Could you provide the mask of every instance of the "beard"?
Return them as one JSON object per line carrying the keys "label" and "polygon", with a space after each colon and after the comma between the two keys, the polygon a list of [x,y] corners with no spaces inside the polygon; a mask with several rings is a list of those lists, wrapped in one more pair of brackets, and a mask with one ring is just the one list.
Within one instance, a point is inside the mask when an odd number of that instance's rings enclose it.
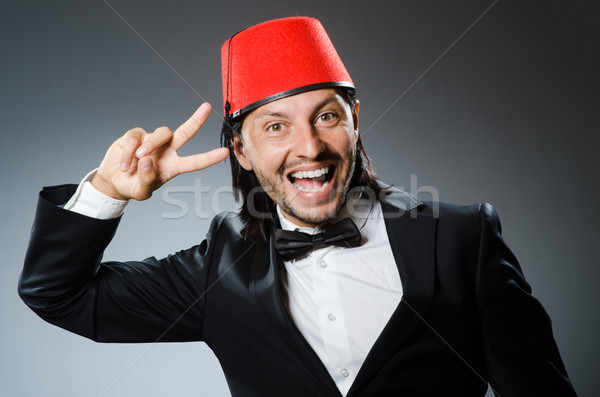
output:
{"label": "beard", "polygon": [[347,194],[350,188],[351,183],[355,170],[357,153],[355,149],[350,147],[346,164],[342,156],[336,153],[324,153],[314,160],[320,162],[333,162],[335,166],[336,177],[335,184],[329,192],[328,203],[334,204],[322,209],[317,207],[305,209],[294,203],[296,196],[286,196],[284,186],[286,182],[286,171],[291,168],[303,164],[303,162],[298,162],[282,165],[276,174],[269,176],[262,172],[259,168],[253,167],[256,176],[261,186],[269,197],[278,205],[283,212],[306,224],[317,225],[322,225],[330,223],[336,216],[345,203]]}

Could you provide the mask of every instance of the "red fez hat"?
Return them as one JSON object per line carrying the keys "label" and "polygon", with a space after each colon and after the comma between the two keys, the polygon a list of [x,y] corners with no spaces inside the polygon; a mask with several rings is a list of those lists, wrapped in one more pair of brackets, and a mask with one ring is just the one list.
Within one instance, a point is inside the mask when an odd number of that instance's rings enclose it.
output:
{"label": "red fez hat", "polygon": [[310,90],[333,87],[343,87],[354,88],[354,85],[326,32],[318,20],[306,17],[290,17],[265,22],[246,29],[234,35],[223,44],[221,53],[222,59],[222,77],[225,114],[234,117],[244,114],[260,106],[278,99]]}

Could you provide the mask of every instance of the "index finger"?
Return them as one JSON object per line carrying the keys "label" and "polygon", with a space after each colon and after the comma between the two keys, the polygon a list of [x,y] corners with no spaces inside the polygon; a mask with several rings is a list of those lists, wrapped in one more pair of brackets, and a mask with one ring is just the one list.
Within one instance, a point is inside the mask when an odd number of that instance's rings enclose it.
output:
{"label": "index finger", "polygon": [[170,145],[176,150],[182,147],[185,143],[191,139],[204,124],[208,118],[212,109],[210,103],[206,102],[199,107],[189,119],[185,122],[173,133],[173,137]]}

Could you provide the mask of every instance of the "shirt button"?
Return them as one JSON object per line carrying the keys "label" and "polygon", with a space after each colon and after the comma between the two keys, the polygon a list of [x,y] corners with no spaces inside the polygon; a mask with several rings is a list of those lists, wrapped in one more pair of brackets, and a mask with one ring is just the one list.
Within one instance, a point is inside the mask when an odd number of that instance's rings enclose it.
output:
{"label": "shirt button", "polygon": [[328,319],[331,321],[335,321],[336,320],[336,316],[332,313],[329,313],[328,315]]}
{"label": "shirt button", "polygon": [[349,372],[348,370],[344,368],[344,369],[341,370],[340,373],[343,377],[347,377],[349,376]]}
{"label": "shirt button", "polygon": [[319,266],[323,269],[325,269],[328,265],[326,261],[325,260],[321,260],[319,263]]}

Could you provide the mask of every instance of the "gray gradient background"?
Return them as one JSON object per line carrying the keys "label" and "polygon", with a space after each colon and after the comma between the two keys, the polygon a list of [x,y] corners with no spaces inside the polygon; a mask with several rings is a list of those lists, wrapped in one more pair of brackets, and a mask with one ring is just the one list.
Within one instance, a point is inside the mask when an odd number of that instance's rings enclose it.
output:
{"label": "gray gradient background", "polygon": [[[499,1],[362,137],[382,180],[409,188],[411,175],[416,175],[418,186],[434,186],[443,200],[467,204],[488,200],[497,208],[503,222],[505,238],[515,252],[534,291],[553,319],[555,337],[573,383],[580,396],[595,396],[599,363],[599,261],[597,149],[599,143],[599,8],[590,1]],[[2,219],[1,225],[2,263],[0,270],[0,395],[5,396],[225,396],[229,394],[219,366],[209,349],[201,343],[144,345],[97,344],[42,322],[18,299],[16,288],[40,187],[78,181],[87,171],[96,167],[110,143],[128,129],[138,125],[150,130],[162,125],[177,127],[202,101],[102,1],[38,2],[1,2],[0,19],[0,88]],[[221,109],[219,46],[228,36],[242,28],[277,16],[308,15],[321,19],[358,87],[362,133],[491,5],[492,1],[424,1],[183,2],[114,0],[109,2],[203,97]],[[210,219],[200,219],[192,212],[181,219],[164,219],[177,208],[162,201],[160,190],[150,201],[130,205],[105,259],[140,259],[150,255],[163,256],[201,241]],[[198,180],[214,189],[229,185],[228,164],[221,164],[206,172],[178,177],[168,186],[189,191]],[[213,115],[204,129],[182,152],[192,154],[218,145],[219,116]],[[172,194],[194,206],[192,193]],[[199,204],[210,211],[210,195]],[[234,207],[230,197],[220,208]],[[273,54],[273,63],[285,61]]]}

